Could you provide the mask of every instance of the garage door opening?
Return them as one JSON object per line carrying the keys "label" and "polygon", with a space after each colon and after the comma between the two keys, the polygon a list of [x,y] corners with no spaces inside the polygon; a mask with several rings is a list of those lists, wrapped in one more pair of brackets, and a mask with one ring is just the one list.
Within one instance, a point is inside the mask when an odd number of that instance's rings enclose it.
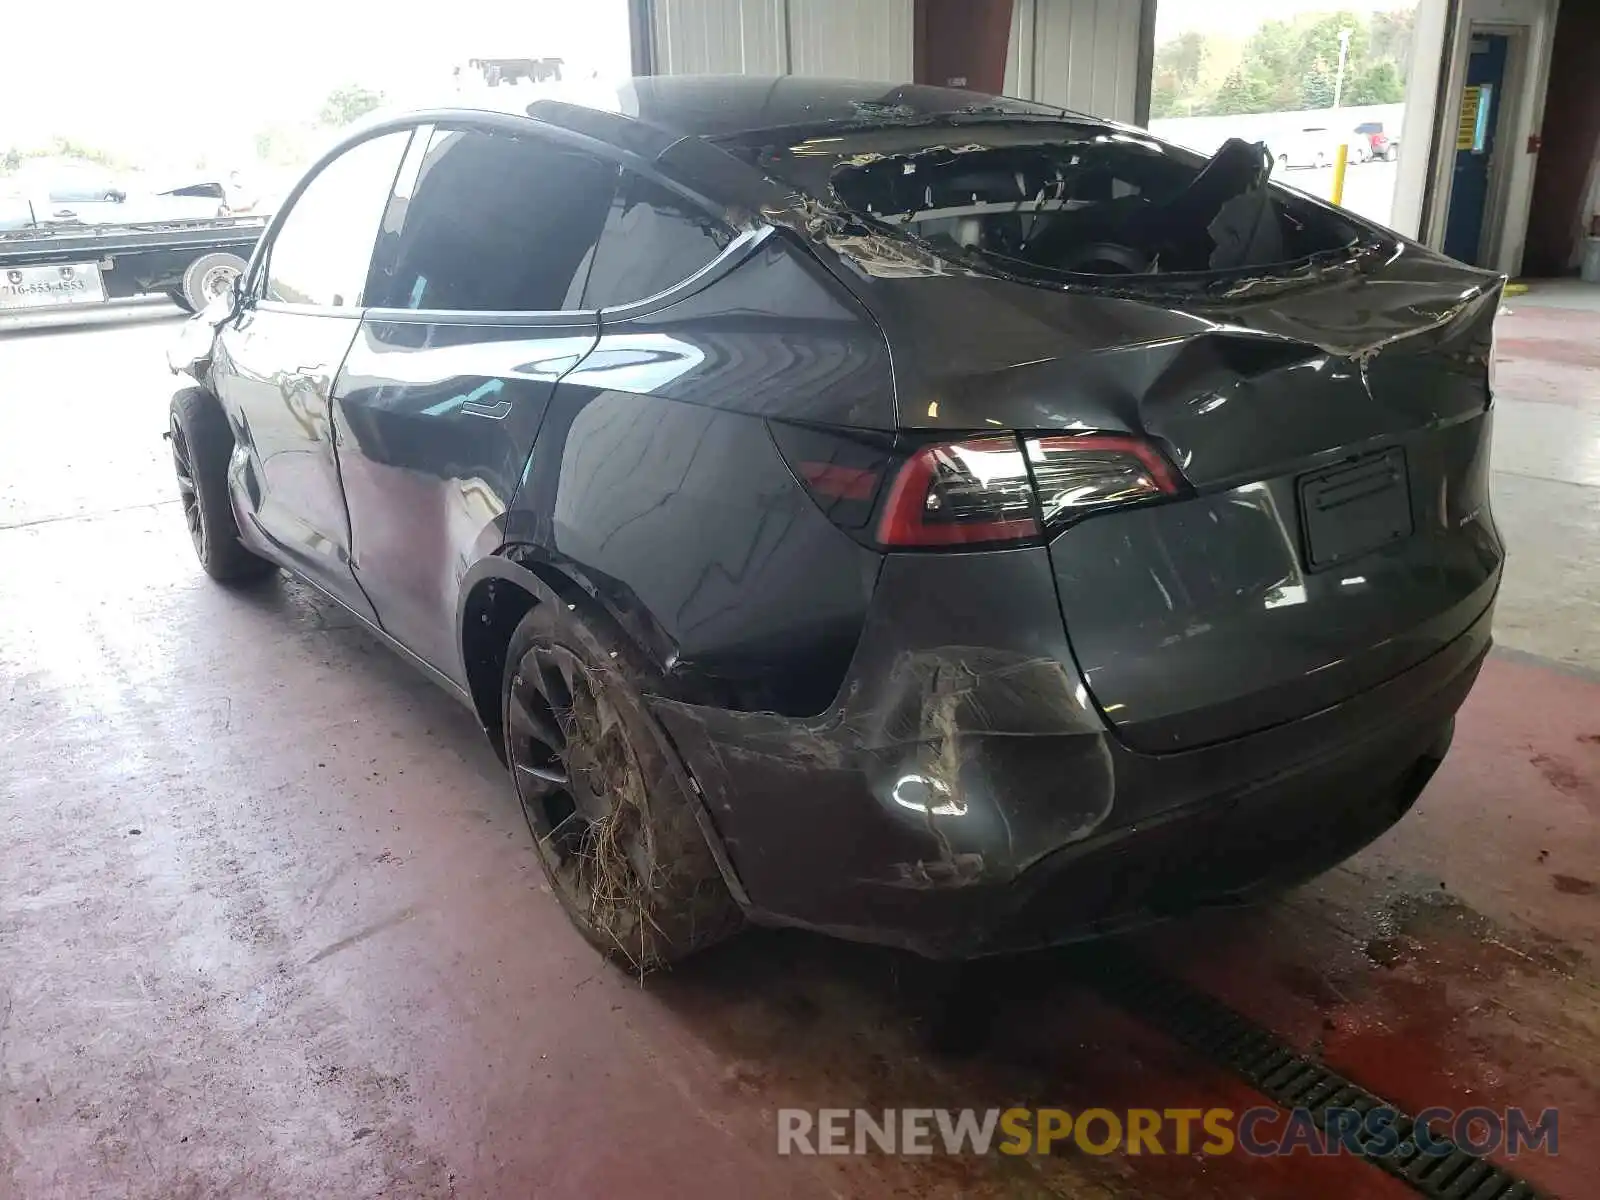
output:
{"label": "garage door opening", "polygon": [[[1416,41],[1417,4],[1412,0],[1362,0],[1331,12],[1326,0],[1288,0],[1219,6],[1206,0],[1159,0],[1150,78],[1150,131],[1209,155],[1229,136],[1266,143],[1275,161],[1277,180],[1324,199],[1331,199],[1380,224],[1393,225],[1393,203],[1401,153],[1428,154],[1427,139],[1407,150],[1405,84]],[[1348,165],[1342,176],[1335,168],[1342,151]]]}

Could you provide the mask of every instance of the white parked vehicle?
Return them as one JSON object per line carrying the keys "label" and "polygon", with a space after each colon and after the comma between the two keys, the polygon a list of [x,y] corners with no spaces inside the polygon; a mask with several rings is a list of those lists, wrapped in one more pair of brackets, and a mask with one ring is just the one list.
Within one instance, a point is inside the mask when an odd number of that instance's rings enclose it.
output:
{"label": "white parked vehicle", "polygon": [[220,181],[190,176],[149,181],[136,177],[123,177],[98,164],[70,159],[39,159],[28,162],[4,184],[9,203],[0,206],[0,217],[11,227],[71,225],[139,224],[188,220],[209,220],[230,215],[225,188]]}
{"label": "white parked vehicle", "polygon": [[[1340,137],[1331,128],[1316,126],[1282,131],[1267,140],[1279,169],[1302,167],[1320,168],[1332,166],[1336,160]],[[1366,138],[1352,133],[1346,140],[1348,163],[1366,162],[1370,156],[1370,144]]]}

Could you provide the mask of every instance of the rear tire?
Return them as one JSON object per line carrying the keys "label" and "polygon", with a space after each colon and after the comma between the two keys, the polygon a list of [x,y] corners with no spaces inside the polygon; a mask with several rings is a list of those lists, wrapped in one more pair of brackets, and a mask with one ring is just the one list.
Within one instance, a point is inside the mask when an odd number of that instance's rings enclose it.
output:
{"label": "rear tire", "polygon": [[595,629],[562,603],[540,603],[521,621],[510,640],[501,692],[506,758],[547,881],[578,931],[602,954],[640,974],[676,962],[733,934],[743,921],[698,823],[681,771],[673,769],[673,748],[648,711],[636,682],[649,672],[627,641]]}
{"label": "rear tire", "polygon": [[210,393],[196,386],[177,392],[171,401],[169,437],[184,515],[199,562],[208,575],[219,582],[236,583],[262,578],[276,570],[275,565],[249,551],[239,539],[238,528],[226,486],[226,467],[235,442],[220,405]]}
{"label": "rear tire", "polygon": [[236,279],[242,276],[247,266],[246,261],[237,255],[224,252],[204,254],[192,261],[184,272],[180,289],[184,298],[184,306],[191,312],[199,312],[213,300],[228,293]]}

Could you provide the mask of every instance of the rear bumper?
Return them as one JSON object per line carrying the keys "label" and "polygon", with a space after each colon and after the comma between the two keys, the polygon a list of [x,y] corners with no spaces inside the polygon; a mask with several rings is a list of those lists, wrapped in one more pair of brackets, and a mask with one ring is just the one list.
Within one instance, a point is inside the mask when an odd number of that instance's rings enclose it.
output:
{"label": "rear bumper", "polygon": [[1055,613],[1049,562],[1041,550],[996,552],[979,572],[940,555],[888,560],[868,625],[841,698],[829,712],[809,721],[656,701],[656,710],[695,777],[757,921],[801,926],[945,959],[1072,941],[1308,877],[1352,854],[1405,813],[1444,754],[1455,712],[1467,696],[1489,646],[1492,605],[1460,636],[1405,673],[1324,710],[1250,735],[1178,753],[1142,755],[1109,732],[1077,673]]}

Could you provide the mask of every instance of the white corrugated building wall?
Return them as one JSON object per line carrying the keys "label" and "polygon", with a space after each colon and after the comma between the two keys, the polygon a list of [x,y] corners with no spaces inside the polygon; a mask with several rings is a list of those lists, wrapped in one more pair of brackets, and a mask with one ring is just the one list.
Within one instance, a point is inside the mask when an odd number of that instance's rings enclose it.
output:
{"label": "white corrugated building wall", "polygon": [[[705,73],[793,74],[905,81],[914,77],[915,0],[655,0],[650,21],[655,71],[666,74]],[[1006,93],[1058,104],[1091,114],[1132,122],[1142,117],[1147,104],[1150,50],[1155,8],[1153,0],[1015,0],[1006,74]]]}

